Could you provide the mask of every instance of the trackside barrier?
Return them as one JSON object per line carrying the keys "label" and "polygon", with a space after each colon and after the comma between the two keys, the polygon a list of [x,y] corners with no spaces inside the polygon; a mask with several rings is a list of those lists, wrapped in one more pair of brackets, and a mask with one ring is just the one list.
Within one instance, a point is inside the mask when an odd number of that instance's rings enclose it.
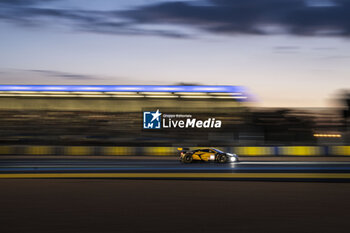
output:
{"label": "trackside barrier", "polygon": [[12,154],[12,149],[14,149],[10,146],[0,146],[0,155],[5,155]]}
{"label": "trackside barrier", "polygon": [[144,153],[144,155],[148,155],[165,156],[169,156],[176,155],[177,153],[177,148],[173,147],[145,147],[143,151]]}
{"label": "trackside barrier", "polygon": [[313,146],[284,146],[282,147],[278,147],[278,155],[285,156],[321,156],[325,155],[325,151],[323,147]]}
{"label": "trackside barrier", "polygon": [[234,153],[241,156],[273,156],[275,155],[275,151],[274,147],[235,147],[237,148],[233,148]]}
{"label": "trackside barrier", "polygon": [[350,156],[350,146],[334,146],[330,148],[330,152],[332,155],[339,156]]}
{"label": "trackside barrier", "polygon": [[64,148],[64,155],[75,155],[79,156],[84,155],[93,155],[93,151],[94,147],[80,146],[69,146]]}
{"label": "trackside barrier", "polygon": [[103,147],[102,150],[102,154],[105,155],[114,156],[133,155],[137,155],[137,151],[135,147]]}
{"label": "trackside barrier", "polygon": [[25,151],[25,154],[32,155],[50,155],[54,154],[53,147],[47,146],[27,146],[29,147],[24,147]]}
{"label": "trackside barrier", "polygon": [[[99,156],[174,156],[178,155],[177,147],[133,147],[111,146],[98,146],[94,147],[90,146],[25,146],[7,145],[5,146],[0,146],[0,155],[58,155],[81,156],[88,156],[92,155]],[[229,147],[221,148],[223,151],[235,153],[240,156],[350,156],[350,146],[274,146],[241,146],[239,147]],[[198,148],[196,147],[191,147],[191,149]]]}

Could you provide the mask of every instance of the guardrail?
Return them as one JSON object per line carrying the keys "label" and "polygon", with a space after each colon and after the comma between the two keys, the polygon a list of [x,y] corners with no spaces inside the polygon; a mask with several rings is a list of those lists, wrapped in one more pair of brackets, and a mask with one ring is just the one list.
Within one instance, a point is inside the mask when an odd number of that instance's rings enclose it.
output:
{"label": "guardrail", "polygon": [[[94,155],[107,156],[176,156],[178,152],[176,147],[131,147],[109,146],[100,146],[96,147],[82,146],[10,146],[0,146],[0,155],[58,155],[81,156],[90,156]],[[238,154],[240,156],[350,156],[350,146],[264,146],[258,147],[254,146],[230,147],[219,148],[224,151]]]}

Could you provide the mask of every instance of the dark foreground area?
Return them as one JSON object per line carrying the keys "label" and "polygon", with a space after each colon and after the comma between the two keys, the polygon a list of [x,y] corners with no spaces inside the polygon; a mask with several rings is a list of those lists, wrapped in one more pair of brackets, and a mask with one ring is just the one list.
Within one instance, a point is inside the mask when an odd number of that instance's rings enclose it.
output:
{"label": "dark foreground area", "polygon": [[350,205],[350,184],[346,183],[277,182],[210,181],[150,180],[82,179],[1,179],[0,184],[1,189],[0,196],[0,233],[15,232],[37,233],[64,232],[199,232],[333,232],[349,232],[349,226],[348,222]]}

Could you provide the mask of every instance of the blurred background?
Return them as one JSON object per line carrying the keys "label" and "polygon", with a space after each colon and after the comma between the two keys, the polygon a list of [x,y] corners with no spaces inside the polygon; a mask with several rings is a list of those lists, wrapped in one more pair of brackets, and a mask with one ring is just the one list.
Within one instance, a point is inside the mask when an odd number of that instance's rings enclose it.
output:
{"label": "blurred background", "polygon": [[[237,1],[215,0],[170,1],[156,0],[113,1],[109,0],[94,1],[66,0],[46,0],[14,1],[0,0],[0,70],[0,80],[3,85],[83,85],[144,85],[182,86],[224,85],[245,87],[248,100],[240,101],[234,98],[182,98],[170,90],[156,97],[135,91],[136,97],[118,98],[102,93],[43,93],[30,92],[30,90],[2,90],[0,94],[0,145],[84,145],[151,146],[175,146],[179,145],[198,146],[275,145],[349,145],[349,95],[346,88],[350,86],[349,73],[349,17],[350,3],[344,0],[290,0],[286,1],[264,0]],[[192,113],[199,117],[215,116],[223,122],[224,128],[215,130],[201,129],[194,130],[142,131],[142,109],[159,109],[166,112]]]}
{"label": "blurred background", "polygon": [[[280,108],[254,107],[252,95],[244,93],[163,92],[108,92],[26,91],[0,91],[0,143],[4,145],[8,144],[23,145],[86,145],[97,146],[101,145],[134,146],[245,146],[254,145],[258,146],[285,145],[344,145],[349,143],[349,129],[348,125],[349,111],[349,97],[345,95],[339,101],[339,107],[325,108]],[[143,111],[154,111],[158,108],[164,114],[190,114],[195,118],[205,120],[209,118],[214,118],[222,121],[222,127],[217,129],[209,128],[181,128],[150,130],[142,128],[143,124]],[[16,85],[11,87],[19,89],[32,88],[34,86]],[[156,86],[162,89],[172,89],[179,86]],[[97,89],[96,86],[74,86],[81,88]],[[68,86],[46,86],[46,88],[63,88]],[[206,86],[189,86],[187,87],[206,88]],[[150,86],[141,86],[146,88]]]}

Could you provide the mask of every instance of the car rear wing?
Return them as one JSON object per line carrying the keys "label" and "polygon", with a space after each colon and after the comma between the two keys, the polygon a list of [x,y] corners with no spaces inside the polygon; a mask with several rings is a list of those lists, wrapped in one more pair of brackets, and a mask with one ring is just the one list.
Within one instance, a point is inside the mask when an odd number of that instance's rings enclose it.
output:
{"label": "car rear wing", "polygon": [[177,148],[177,150],[181,152],[185,152],[190,150],[190,148]]}

